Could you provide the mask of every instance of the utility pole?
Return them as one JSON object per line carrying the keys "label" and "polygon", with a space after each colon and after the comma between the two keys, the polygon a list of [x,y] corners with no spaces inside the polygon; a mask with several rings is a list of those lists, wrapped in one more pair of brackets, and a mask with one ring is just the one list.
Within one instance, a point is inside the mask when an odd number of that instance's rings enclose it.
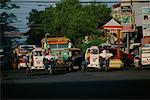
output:
{"label": "utility pole", "polygon": [[129,53],[130,40],[129,41],[130,35],[130,33],[126,33],[127,35],[127,53]]}
{"label": "utility pole", "polygon": [[[130,32],[128,32],[127,35],[127,53],[129,53],[130,41]],[[131,0],[131,10],[132,10],[133,6],[132,8],[132,0]],[[132,11],[131,11],[131,12],[132,12]]]}
{"label": "utility pole", "polygon": [[121,0],[122,2],[129,1],[126,3],[121,3],[121,14],[122,18],[120,19],[122,19],[121,24],[123,27],[123,28],[122,32],[126,34],[126,41],[127,39],[126,43],[127,45],[126,46],[126,50],[124,50],[128,53],[129,53],[130,41],[130,34],[134,31],[132,27],[134,23],[133,16],[133,9],[132,4],[133,6],[133,0]]}

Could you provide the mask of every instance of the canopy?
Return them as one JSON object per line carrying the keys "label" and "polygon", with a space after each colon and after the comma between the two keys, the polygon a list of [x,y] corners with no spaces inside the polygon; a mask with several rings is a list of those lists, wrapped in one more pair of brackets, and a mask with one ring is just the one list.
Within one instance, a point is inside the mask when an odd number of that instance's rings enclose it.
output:
{"label": "canopy", "polygon": [[116,20],[112,19],[110,21],[106,23],[103,27],[105,29],[122,29],[124,27],[120,25]]}

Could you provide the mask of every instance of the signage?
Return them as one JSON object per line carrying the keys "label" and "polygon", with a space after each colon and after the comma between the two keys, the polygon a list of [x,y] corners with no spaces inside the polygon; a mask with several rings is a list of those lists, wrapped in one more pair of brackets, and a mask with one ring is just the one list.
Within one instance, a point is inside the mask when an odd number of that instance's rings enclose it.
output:
{"label": "signage", "polygon": [[143,33],[143,37],[150,36],[150,7],[143,7],[142,10],[142,23]]}
{"label": "signage", "polygon": [[67,44],[69,42],[66,40],[50,40],[49,39],[48,44]]}
{"label": "signage", "polygon": [[132,17],[131,16],[127,16],[123,15],[122,18],[122,22],[123,24],[127,24],[132,23]]}
{"label": "signage", "polygon": [[132,13],[132,9],[131,6],[121,6],[121,24],[123,27],[122,32],[134,32],[135,30],[134,17]]}
{"label": "signage", "polygon": [[133,13],[132,12],[131,6],[121,6],[121,14],[125,15],[129,15]]}
{"label": "signage", "polygon": [[4,37],[19,37],[24,36],[24,34],[20,32],[5,32],[4,35]]}
{"label": "signage", "polygon": [[131,4],[131,0],[122,0],[120,1],[124,3],[121,3],[121,6],[130,6]]}

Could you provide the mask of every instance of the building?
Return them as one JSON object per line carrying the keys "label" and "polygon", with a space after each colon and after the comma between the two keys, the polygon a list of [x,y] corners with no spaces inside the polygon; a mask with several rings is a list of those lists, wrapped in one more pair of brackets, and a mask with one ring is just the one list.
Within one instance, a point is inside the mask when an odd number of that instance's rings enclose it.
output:
{"label": "building", "polygon": [[[149,43],[150,37],[150,22],[148,19],[146,23],[144,20],[146,18],[150,19],[150,0],[121,0],[121,1],[120,5],[119,3],[114,5],[113,7],[112,5],[112,15],[114,19],[116,19],[121,22],[121,25],[127,25],[131,26],[129,27],[124,28],[128,30],[130,27],[130,29],[133,28],[133,32],[131,31],[126,31],[130,33],[129,34],[129,36],[127,36],[127,40],[130,41],[129,44],[129,46],[132,41],[132,43],[137,42],[141,42],[142,44],[145,43]],[[131,20],[132,25],[129,24],[131,23],[125,23],[122,21],[128,22],[128,21],[130,22]],[[126,37],[126,35],[128,35],[128,34],[124,33],[123,32],[123,36]],[[149,17],[144,17],[144,16],[148,16]],[[146,13],[144,12],[145,10],[146,12]],[[128,40],[129,38],[131,39],[129,40]],[[127,12],[128,14],[125,13]],[[131,38],[132,37],[132,40]]]}
{"label": "building", "polygon": [[[135,13],[135,22],[136,26],[142,26],[142,18],[143,20],[142,15],[142,8],[144,7],[148,7],[149,6],[150,8],[150,0],[142,0],[143,1],[148,1],[146,2],[139,2],[137,1],[142,1],[140,0],[132,0],[132,5]],[[131,0],[130,0],[130,1],[131,1]]]}

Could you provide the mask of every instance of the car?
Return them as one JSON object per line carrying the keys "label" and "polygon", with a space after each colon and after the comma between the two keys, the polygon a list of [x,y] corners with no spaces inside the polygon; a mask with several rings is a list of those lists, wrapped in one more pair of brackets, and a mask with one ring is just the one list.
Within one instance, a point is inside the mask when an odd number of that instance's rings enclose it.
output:
{"label": "car", "polygon": [[84,60],[84,55],[78,54],[80,55],[74,55],[72,58],[73,66],[78,66],[79,68],[80,69],[81,69],[82,63]]}

